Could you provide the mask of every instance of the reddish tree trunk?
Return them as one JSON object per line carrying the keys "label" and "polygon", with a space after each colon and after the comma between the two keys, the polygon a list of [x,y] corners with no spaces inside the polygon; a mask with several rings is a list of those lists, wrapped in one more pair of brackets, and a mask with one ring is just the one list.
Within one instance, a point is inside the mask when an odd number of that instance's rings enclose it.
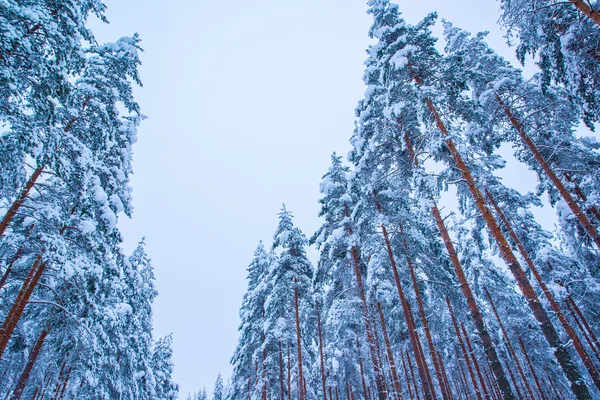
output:
{"label": "reddish tree trunk", "polygon": [[457,364],[458,362],[460,372],[459,379],[460,380],[462,385],[465,398],[469,399],[471,391],[469,389],[468,380],[464,369],[459,357],[458,352],[457,353]]}
{"label": "reddish tree trunk", "polygon": [[[455,165],[461,173],[473,198],[495,241],[502,257],[510,269],[534,316],[539,323],[541,329],[557,360],[570,383],[573,392],[578,399],[591,399],[589,391],[568,352],[561,341],[559,336],[545,310],[540,303],[532,286],[511,249],[497,222],[488,208],[482,193],[477,186],[469,168],[456,147],[431,100],[427,98],[426,104],[440,131],[445,138],[446,145],[454,161]],[[503,393],[505,399],[515,399],[505,374],[501,376],[496,376]],[[502,367],[499,363],[494,365],[494,374]],[[418,76],[414,79],[418,84],[422,84]],[[598,244],[600,249],[600,238],[598,238]]]}
{"label": "reddish tree trunk", "polygon": [[452,392],[452,387],[451,389],[449,377],[446,371],[443,359],[440,352],[436,350],[437,361],[442,373],[443,383],[445,392],[449,396],[448,399],[451,400],[453,399]]}
{"label": "reddish tree trunk", "polygon": [[414,390],[417,400],[421,399],[420,398],[416,377],[415,377],[413,364],[409,353],[407,349],[406,351],[406,357],[414,388]]}
{"label": "reddish tree trunk", "polygon": [[291,359],[290,348],[288,344],[288,366],[287,373],[288,393],[288,399],[291,400],[292,400],[291,383]]}
{"label": "reddish tree trunk", "polygon": [[585,329],[581,330],[588,333],[587,334],[590,338],[590,340],[593,344],[592,348],[596,354],[596,355],[600,357],[600,344],[595,334],[591,328],[585,317],[576,303],[570,295],[567,295],[566,302],[567,305],[570,309],[576,321],[581,323]]}
{"label": "reddish tree trunk", "polygon": [[521,338],[522,337],[518,337],[518,341],[519,343],[526,360],[531,373],[534,379],[534,381],[542,399],[543,400],[547,400],[541,386],[539,379],[531,361],[525,346]]}
{"label": "reddish tree trunk", "polygon": [[457,338],[468,370],[471,381],[476,393],[478,400],[483,400],[482,394],[478,386],[474,371],[464,342],[460,331],[458,323],[454,315],[452,307],[449,298],[446,298],[447,304],[451,317]]}
{"label": "reddish tree trunk", "polygon": [[[388,255],[391,264],[395,282],[402,307],[403,312],[408,329],[411,343],[419,375],[423,389],[424,396],[426,400],[431,400],[435,399],[435,393],[431,389],[431,384],[426,371],[427,367],[419,349],[419,339],[410,305],[405,295],[391,246],[388,233],[384,223],[381,226]],[[381,208],[378,202],[376,201],[377,210],[381,213]]]}
{"label": "reddish tree trunk", "polygon": [[[504,398],[508,400],[514,399],[510,385],[504,372],[494,345],[488,331],[481,313],[466,277],[465,273],[438,207],[432,199],[433,204],[431,211],[449,256],[452,265],[460,285],[462,294],[465,298],[472,318],[483,346],[486,357],[490,363],[495,377],[502,391]],[[417,159],[408,133],[404,134],[404,140],[414,163],[416,167],[420,167]]]}
{"label": "reddish tree trunk", "polygon": [[469,337],[465,328],[464,323],[461,323],[461,327],[464,339],[467,346],[468,352],[471,358],[472,365],[473,365],[481,387],[484,397],[489,397],[489,391],[486,384],[480,368],[479,363],[476,356]]}
{"label": "reddish tree trunk", "polygon": [[[306,394],[304,390],[303,379],[303,364],[302,357],[301,334],[300,326],[299,303],[299,295],[297,286],[295,286],[294,291],[295,307],[296,321],[296,325],[298,361],[298,376],[299,396],[299,400],[306,400]],[[294,278],[294,282],[296,285],[296,278]]]}
{"label": "reddish tree trunk", "polygon": [[566,303],[568,308],[575,323],[579,329],[581,331],[586,342],[591,349],[597,360],[600,361],[600,356],[596,350],[593,343],[591,339],[588,335],[584,327],[581,323],[577,316],[569,305],[570,304]]}
{"label": "reddish tree trunk", "polygon": [[22,396],[24,390],[31,374],[32,370],[39,355],[48,333],[48,329],[44,329],[40,334],[36,342],[29,355],[28,361],[23,372],[20,377],[18,381],[15,389],[11,398],[11,400],[19,400]]}
{"label": "reddish tree trunk", "polygon": [[410,400],[414,400],[413,392],[411,387],[409,375],[406,365],[405,358],[401,351],[401,360],[403,367],[405,378],[406,385],[408,389],[409,395]]}
{"label": "reddish tree trunk", "polygon": [[0,237],[3,236],[5,231],[10,224],[20,208],[24,203],[30,191],[33,187],[43,171],[43,167],[39,167],[35,169],[19,195],[12,204],[3,218],[0,222]]}
{"label": "reddish tree trunk", "polygon": [[395,397],[401,400],[402,396],[402,392],[400,383],[397,372],[396,366],[392,349],[387,330],[387,326],[380,302],[377,300],[377,308],[380,319],[380,322],[386,348],[386,351],[390,366],[392,378],[392,385],[395,391]]}
{"label": "reddish tree trunk", "polygon": [[588,17],[597,24],[600,25],[600,13],[597,11],[591,8],[587,2],[583,0],[569,0],[578,10]]}
{"label": "reddish tree trunk", "polygon": [[507,363],[505,363],[506,368],[509,374],[510,379],[519,399],[524,399],[526,398],[521,392],[520,388],[516,379],[512,371],[509,367]]}
{"label": "reddish tree trunk", "polygon": [[552,308],[567,334],[571,340],[576,351],[590,375],[597,388],[600,389],[600,376],[578,336],[564,314],[560,306],[544,282],[537,268],[520,240],[513,229],[508,219],[498,205],[486,188],[486,195],[499,216],[509,234],[526,262]]}
{"label": "reddish tree trunk", "polygon": [[[579,197],[582,201],[587,202],[587,197],[583,192],[577,183],[572,180],[568,173],[564,172],[563,175],[567,181],[573,184],[575,192]],[[597,208],[593,205],[591,205],[588,210],[591,211],[595,218],[599,221],[600,221],[600,213]]]}
{"label": "reddish tree trunk", "polygon": [[323,340],[321,322],[321,317],[318,303],[316,303],[316,308],[318,327],[319,346],[320,358],[321,376],[322,380],[323,400],[327,400],[327,394],[326,379],[324,362],[323,345]]}
{"label": "reddish tree trunk", "polygon": [[[540,166],[558,191],[569,207],[581,225],[591,238],[600,250],[600,236],[596,229],[576,202],[547,162],[531,139],[527,134],[518,119],[513,115],[511,110],[507,104],[503,102],[499,95],[496,95],[496,99],[522,140],[529,149]],[[582,1],[577,1],[577,3],[585,4]],[[577,0],[570,0],[575,2]]]}
{"label": "reddish tree trunk", "polygon": [[[375,379],[379,400],[386,400],[387,398],[383,377],[383,373],[380,360],[378,356],[372,329],[372,325],[370,320],[367,302],[360,267],[359,253],[356,247],[352,245],[351,251],[355,276],[357,283],[357,288],[361,302],[361,307],[365,328],[369,350],[374,371]],[[350,216],[348,207],[346,204],[345,209],[346,218]],[[352,236],[353,232],[351,228],[348,229],[348,234]]]}
{"label": "reddish tree trunk", "polygon": [[279,358],[280,380],[280,400],[284,400],[285,396],[284,372],[283,353],[283,352],[281,343],[279,340],[278,344],[279,354]]}
{"label": "reddish tree trunk", "polygon": [[41,262],[41,255],[38,255],[28,274],[23,283],[19,293],[12,306],[0,330],[0,356],[1,358],[14,331],[28,301],[34,289],[42,275],[45,269],[46,264]]}
{"label": "reddish tree trunk", "polygon": [[357,356],[359,364],[359,368],[361,376],[361,381],[363,389],[363,394],[365,399],[369,399],[368,393],[365,376],[362,359],[360,349],[360,344],[357,336],[356,340]]}
{"label": "reddish tree trunk", "polygon": [[533,392],[529,384],[523,369],[510,340],[503,324],[498,313],[494,303],[486,287],[484,291],[500,327],[502,332],[510,354],[514,360],[525,387],[531,399],[531,400],[535,399]]}

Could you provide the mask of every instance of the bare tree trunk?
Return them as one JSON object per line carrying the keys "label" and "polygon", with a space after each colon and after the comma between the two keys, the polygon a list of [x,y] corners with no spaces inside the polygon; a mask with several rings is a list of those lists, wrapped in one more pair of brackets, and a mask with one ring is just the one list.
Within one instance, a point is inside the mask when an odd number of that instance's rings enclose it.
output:
{"label": "bare tree trunk", "polygon": [[[417,369],[420,377],[425,399],[428,400],[435,400],[435,394],[431,389],[431,383],[427,376],[425,360],[421,356],[419,349],[419,339],[410,305],[405,295],[391,246],[388,233],[384,224],[381,225],[385,244],[392,269],[396,286],[402,307],[406,323],[408,327],[409,335],[417,366]],[[376,205],[379,212],[382,213],[381,206],[376,199]]]}
{"label": "bare tree trunk", "polygon": [[[575,192],[583,202],[587,202],[587,197],[583,192],[577,183],[572,180],[568,173],[564,172],[563,171],[563,175],[567,181],[573,184]],[[591,211],[595,218],[599,221],[600,221],[600,213],[597,208],[593,205],[591,205],[588,210]]]}
{"label": "bare tree trunk", "polygon": [[443,359],[440,352],[436,350],[437,362],[441,370],[443,383],[445,389],[444,389],[448,396],[448,400],[453,400],[452,391],[452,389],[450,383],[449,377],[446,371]]}
{"label": "bare tree trunk", "polygon": [[[570,355],[564,346],[550,319],[541,304],[527,277],[507,242],[507,240],[486,204],[483,195],[477,186],[469,168],[461,156],[431,100],[427,97],[426,104],[440,131],[445,138],[445,143],[454,161],[455,165],[461,173],[474,200],[492,236],[496,242],[501,255],[510,269],[534,316],[539,323],[541,329],[557,360],[570,383],[573,392],[578,399],[584,400],[592,399],[589,391]],[[514,400],[514,395],[506,378],[502,371],[502,376],[496,376],[498,380],[505,399]],[[501,364],[494,365],[494,373],[501,369]],[[416,84],[421,84],[420,78],[415,75]],[[599,247],[600,249],[600,238],[597,238]]]}
{"label": "bare tree trunk", "polygon": [[469,337],[465,328],[464,323],[461,323],[462,332],[464,337],[465,342],[467,346],[468,351],[471,357],[472,363],[475,369],[484,397],[489,397],[489,392],[484,380],[480,367]]}
{"label": "bare tree trunk", "polygon": [[15,200],[12,204],[3,218],[0,222],[0,237],[3,236],[5,231],[10,224],[20,208],[24,203],[30,191],[33,187],[43,171],[43,167],[37,167],[33,172],[30,178],[29,178],[19,196]]}
{"label": "bare tree trunk", "polygon": [[414,388],[415,393],[417,400],[421,399],[420,398],[417,382],[414,372],[413,364],[409,353],[407,349],[406,351],[406,357]]}
{"label": "bare tree trunk", "polygon": [[467,349],[463,340],[458,323],[454,314],[449,298],[446,298],[448,308],[449,310],[457,338],[468,370],[471,381],[476,393],[478,400],[483,400],[482,394],[478,386],[477,382],[470,359],[468,355]]}
{"label": "bare tree trunk", "polygon": [[[496,94],[496,99],[499,104],[522,140],[529,149],[538,163],[555,187],[559,192],[581,225],[600,250],[600,236],[597,230],[584,213],[547,162],[525,131],[522,125],[514,115],[508,105]],[[584,1],[570,0],[571,1],[584,4]]]}
{"label": "bare tree trunk", "polygon": [[42,275],[45,269],[46,263],[41,261],[41,254],[38,255],[27,276],[16,299],[15,300],[0,330],[0,356],[1,358],[14,331],[28,301],[34,289]]}
{"label": "bare tree trunk", "polygon": [[66,377],[63,384],[60,392],[57,398],[57,400],[61,400],[63,398],[66,391],[69,380],[71,375],[72,369],[72,367],[71,366],[67,372]]}
{"label": "bare tree trunk", "polygon": [[600,389],[600,376],[597,370],[576,333],[564,314],[560,306],[544,282],[537,268],[520,240],[512,228],[511,224],[490,193],[486,190],[486,195],[499,216],[510,236],[516,245],[522,256],[526,262],[552,308],[567,334],[571,340],[576,351],[583,363],[597,388]]}
{"label": "bare tree trunk", "polygon": [[386,348],[386,351],[390,366],[392,378],[392,384],[394,388],[395,392],[395,397],[401,399],[402,397],[402,392],[400,383],[397,372],[396,366],[392,349],[387,330],[387,327],[384,315],[382,310],[381,303],[377,300],[377,308],[380,319],[380,323],[382,328],[382,331]]}
{"label": "bare tree trunk", "polygon": [[583,332],[587,332],[587,336],[589,336],[590,340],[593,344],[591,347],[600,359],[600,344],[595,334],[591,328],[585,317],[576,303],[573,299],[570,294],[567,296],[565,301],[570,310],[571,310],[575,320],[581,323],[585,329],[582,329]]}
{"label": "bare tree trunk", "polygon": [[534,379],[534,381],[542,399],[543,400],[547,400],[543,391],[536,372],[530,359],[525,346],[521,338],[522,337],[518,337],[518,341],[519,343],[526,360],[531,373]]}
{"label": "bare tree trunk", "polygon": [[368,393],[365,376],[362,359],[360,349],[360,344],[357,336],[356,338],[357,358],[358,358],[360,374],[361,374],[361,381],[363,389],[363,394],[365,399],[369,399]]}
{"label": "bare tree trunk", "polygon": [[291,400],[292,400],[291,383],[291,359],[290,348],[288,344],[288,368],[287,372],[288,388],[288,399]]}
{"label": "bare tree trunk", "polygon": [[406,385],[408,389],[409,395],[410,400],[414,400],[416,398],[413,396],[413,392],[411,387],[409,375],[404,357],[404,356],[401,351],[401,353],[400,354],[404,372],[405,376]]}
{"label": "bare tree trunk", "polygon": [[[351,251],[355,276],[357,283],[357,288],[361,302],[361,306],[370,355],[373,366],[378,395],[379,400],[386,400],[387,398],[383,377],[383,373],[380,360],[378,356],[371,323],[369,313],[360,267],[359,253],[356,247],[352,245]],[[345,211],[346,217],[350,217],[350,213],[347,205],[345,205]],[[348,234],[352,236],[353,232],[351,228],[348,229]]]}
{"label": "bare tree trunk", "polygon": [[278,342],[279,355],[279,359],[280,379],[280,400],[284,400],[285,396],[284,372],[283,356],[283,352],[282,348],[281,341]]}
{"label": "bare tree trunk", "polygon": [[508,350],[515,362],[518,371],[523,381],[525,387],[531,399],[531,400],[535,399],[533,392],[529,384],[526,376],[512,344],[498,313],[494,303],[486,287],[484,291],[500,327],[507,345]]}
{"label": "bare tree trunk", "polygon": [[14,263],[19,259],[22,254],[22,248],[20,248],[15,254],[9,263],[1,279],[0,280],[0,288],[1,290],[4,286],[12,270]]}
{"label": "bare tree trunk", "polygon": [[40,334],[36,342],[29,355],[28,361],[24,370],[19,379],[15,389],[11,398],[11,400],[19,400],[22,396],[24,390],[31,374],[32,370],[39,355],[48,333],[48,329],[44,329]]}
{"label": "bare tree trunk", "polygon": [[[506,400],[510,400],[514,399],[510,385],[504,372],[494,345],[486,326],[482,315],[468,282],[461,263],[459,259],[437,204],[431,199],[433,205],[431,211],[449,256],[452,265],[460,285],[461,291],[466,300],[470,313],[484,348],[485,354],[492,367],[492,370]],[[416,167],[419,167],[419,162],[417,158],[408,133],[405,133],[404,140],[408,150]]]}
{"label": "bare tree trunk", "polygon": [[323,344],[323,340],[321,322],[321,317],[319,308],[319,304],[317,301],[316,305],[316,309],[318,326],[319,348],[320,356],[321,376],[322,380],[323,400],[327,400],[327,392],[326,381],[324,361]]}
{"label": "bare tree trunk", "polygon": [[[306,394],[304,390],[303,379],[303,364],[302,357],[301,334],[300,326],[299,303],[299,295],[297,286],[295,286],[294,291],[295,304],[296,324],[298,359],[298,376],[299,396],[299,400],[306,400]],[[296,284],[296,278],[294,278],[294,284]]]}
{"label": "bare tree trunk", "polygon": [[508,372],[514,388],[516,392],[519,399],[525,399],[526,397],[521,393],[520,388],[516,379],[511,369],[509,368],[508,363],[505,363],[506,368]]}
{"label": "bare tree trunk", "polygon": [[462,385],[465,397],[467,400],[470,396],[471,391],[469,390],[469,386],[467,377],[465,371],[459,357],[459,355],[457,351],[457,364],[459,365],[460,373],[459,377]]}
{"label": "bare tree trunk", "polygon": [[582,0],[569,0],[575,7],[585,15],[588,17],[597,24],[600,25],[600,13],[597,11],[591,8],[589,4],[586,1]]}

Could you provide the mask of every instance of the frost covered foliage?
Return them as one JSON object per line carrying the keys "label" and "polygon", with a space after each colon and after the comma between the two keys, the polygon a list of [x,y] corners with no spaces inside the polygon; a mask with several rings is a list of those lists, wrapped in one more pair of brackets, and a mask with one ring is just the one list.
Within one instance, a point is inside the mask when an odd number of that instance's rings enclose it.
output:
{"label": "frost covered foliage", "polygon": [[[444,20],[444,41],[440,47],[430,29],[438,20],[434,13],[414,25],[403,20],[399,6],[387,0],[369,0],[368,13],[373,17],[364,80],[367,92],[356,108],[357,120],[347,164],[335,153],[320,185],[322,225],[309,241],[320,253],[314,273],[303,255],[306,242],[284,207],[270,255],[260,244],[248,269],[249,286],[241,310],[240,340],[232,361],[234,369],[229,399],[487,399],[591,399],[600,397],[599,288],[600,215],[598,200],[598,146],[594,140],[574,134],[579,124],[596,122],[597,58],[598,14],[589,2],[502,1],[503,23],[510,28],[509,38],[519,38],[519,55],[535,54],[542,70],[529,79],[487,46],[484,33],[472,35]],[[498,176],[508,157],[537,174],[538,185],[525,194],[513,189]],[[553,232],[544,230],[536,212],[546,201],[556,209],[558,222]]]}
{"label": "frost covered foliage", "polygon": [[154,342],[152,335],[152,303],[156,295],[153,271],[142,241],[130,257],[123,253],[117,224],[119,215],[132,215],[130,179],[132,146],[136,141],[136,130],[143,116],[132,94],[132,84],[141,84],[138,74],[140,42],[138,35],[122,38],[113,43],[98,44],[85,22],[91,14],[104,20],[105,5],[99,0],[18,1],[7,0],[0,5],[0,118],[2,125],[0,136],[0,289],[0,394],[7,398],[175,399],[178,387],[172,382],[171,342],[169,338]]}

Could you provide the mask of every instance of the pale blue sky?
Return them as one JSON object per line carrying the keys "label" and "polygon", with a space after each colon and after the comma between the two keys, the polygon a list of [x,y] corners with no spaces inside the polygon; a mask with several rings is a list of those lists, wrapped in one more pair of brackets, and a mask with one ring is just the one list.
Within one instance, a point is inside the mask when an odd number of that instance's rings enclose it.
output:
{"label": "pale blue sky", "polygon": [[[92,25],[99,41],[112,41],[138,31],[143,47],[141,74],[145,86],[136,90],[136,96],[148,118],[141,126],[135,150],[133,186],[135,211],[133,219],[120,221],[128,251],[144,235],[155,268],[159,295],[154,308],[155,336],[174,333],[175,380],[180,384],[181,398],[205,385],[210,393],[219,370],[226,378],[230,373],[229,360],[237,342],[238,311],[245,288],[246,267],[259,240],[270,243],[282,201],[295,213],[297,225],[309,236],[318,227],[318,185],[329,164],[331,151],[346,155],[354,119],[354,107],[364,92],[362,77],[370,18],[366,13],[366,0],[260,0],[256,1],[156,0],[107,0],[109,26]],[[434,9],[443,17],[470,31],[490,30],[489,43],[500,53],[514,61],[513,51],[507,48],[497,26],[498,4],[495,0],[398,1],[408,22],[414,23]],[[517,187],[532,183],[531,177],[515,182]]]}

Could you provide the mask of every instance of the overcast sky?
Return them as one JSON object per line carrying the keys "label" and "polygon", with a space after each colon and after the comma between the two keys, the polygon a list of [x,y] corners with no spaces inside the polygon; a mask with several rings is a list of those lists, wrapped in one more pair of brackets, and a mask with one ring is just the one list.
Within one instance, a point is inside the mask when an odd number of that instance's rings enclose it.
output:
{"label": "overcast sky", "polygon": [[[318,228],[318,184],[328,167],[333,150],[346,156],[354,123],[354,107],[364,93],[362,77],[371,20],[366,12],[366,0],[243,0],[221,1],[192,0],[106,0],[110,25],[92,24],[99,43],[137,32],[142,37],[141,74],[145,87],[136,89],[136,96],[148,118],[141,126],[135,148],[133,185],[135,210],[133,220],[120,220],[128,252],[143,235],[155,269],[159,294],[154,307],[155,337],[174,333],[175,380],[180,384],[180,398],[205,385],[210,394],[219,370],[226,378],[230,373],[229,360],[237,343],[238,311],[246,285],[246,268],[260,239],[270,245],[282,202],[295,214],[295,223],[309,236]],[[429,0],[399,2],[407,22],[414,23],[432,11],[470,31],[491,30],[488,42],[501,54],[514,61],[513,51],[505,46],[502,32],[497,28],[498,4],[495,0]],[[528,174],[513,183],[518,188],[531,187],[532,177]]]}

